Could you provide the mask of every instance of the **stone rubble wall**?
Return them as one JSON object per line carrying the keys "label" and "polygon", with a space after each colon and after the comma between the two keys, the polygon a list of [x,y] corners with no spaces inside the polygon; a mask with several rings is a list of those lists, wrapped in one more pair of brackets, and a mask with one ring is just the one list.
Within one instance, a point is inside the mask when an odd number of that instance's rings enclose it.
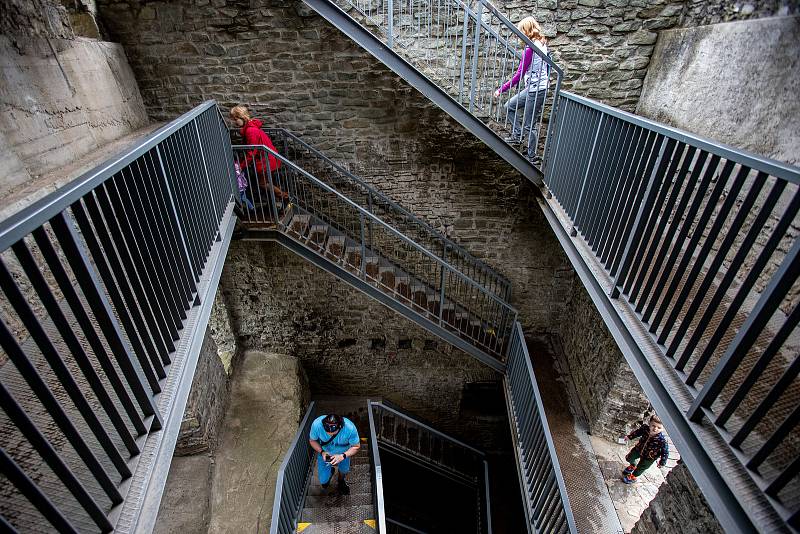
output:
{"label": "stone rubble wall", "polygon": [[174,454],[179,457],[214,451],[217,444],[228,400],[229,388],[229,380],[210,329],[207,329],[205,334],[185,411],[183,416]]}
{"label": "stone rubble wall", "polygon": [[685,464],[680,463],[667,474],[665,483],[661,485],[657,494],[634,527],[631,534],[651,534],[673,532],[680,532],[686,534],[720,534],[724,532],[710,509],[706,500],[700,491]]}

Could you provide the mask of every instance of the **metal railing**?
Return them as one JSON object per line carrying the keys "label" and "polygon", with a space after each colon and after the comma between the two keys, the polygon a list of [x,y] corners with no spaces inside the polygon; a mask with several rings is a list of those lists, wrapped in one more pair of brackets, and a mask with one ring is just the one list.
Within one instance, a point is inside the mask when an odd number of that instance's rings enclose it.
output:
{"label": "metal railing", "polygon": [[517,311],[483,286],[373,214],[283,156],[264,146],[234,146],[236,161],[243,161],[246,153],[256,151],[266,161],[269,155],[281,163],[281,168],[273,170],[267,165],[259,175],[252,160],[248,163],[248,174],[252,176],[250,188],[255,207],[242,217],[251,224],[274,224],[278,230],[310,247],[328,259],[336,262],[360,278],[379,288],[423,319],[455,333],[468,343],[496,359],[502,359]]}
{"label": "metal railing", "polygon": [[382,470],[380,455],[372,410],[370,409],[371,401],[367,400],[367,410],[369,425],[370,458],[372,499],[373,505],[374,515],[376,522],[376,529],[379,534],[387,534],[387,520],[385,512]]}
{"label": "metal railing", "polygon": [[[799,528],[800,452],[800,388],[795,380],[800,369],[797,290],[800,273],[800,240],[796,236],[800,203],[800,170],[746,153],[565,92],[560,95],[551,148],[546,158],[546,185],[607,277],[611,297],[623,299],[648,331],[666,382],[670,373],[678,387],[675,400],[687,421],[698,423],[707,418],[755,483],[784,521]],[[752,509],[754,501],[733,484],[731,490],[745,510]]]}
{"label": "metal railing", "polygon": [[[151,527],[158,508],[142,510],[148,497],[158,500],[161,490],[153,464],[171,457],[224,256],[232,227],[232,183],[230,142],[213,102],[207,102],[145,138],[121,156],[108,161],[0,223],[0,278],[2,318],[0,322],[0,469],[7,481],[0,490],[0,523],[5,531],[31,531],[51,527],[61,532],[128,530]],[[155,481],[156,491],[145,497],[142,488]]]}
{"label": "metal railing", "polygon": [[545,532],[550,533],[577,532],[567,493],[530,358],[520,323],[516,323],[514,335],[511,340],[505,384],[507,405],[512,426],[512,437],[516,450],[516,456],[528,532]]}
{"label": "metal railing", "polygon": [[[446,92],[463,107],[496,132],[515,137],[515,141],[507,141],[537,166],[547,143],[550,111],[560,89],[563,73],[547,54],[529,39],[494,6],[486,0],[477,0],[468,4],[459,0],[335,0],[335,3],[354,14],[368,30],[381,35],[388,47],[402,57]],[[526,47],[534,53],[528,76],[521,76],[517,83],[497,98],[494,93],[514,76]],[[514,127],[515,109],[519,109],[517,117],[518,127]],[[522,129],[522,116],[529,118]]]}
{"label": "metal railing", "polygon": [[488,487],[489,481],[488,463],[484,453],[446,434],[439,431],[411,416],[381,402],[369,401],[369,412],[372,425],[374,420],[375,435],[378,441],[374,445],[386,446],[423,461],[442,472],[475,488],[476,496],[476,531],[481,534],[491,534],[491,507]]}
{"label": "metal railing", "polygon": [[270,534],[294,534],[304,503],[313,460],[315,455],[309,444],[310,429],[314,419],[315,403],[312,401],[299,425],[298,431],[288,449],[279,469],[277,477],[270,529]]}
{"label": "metal railing", "polygon": [[432,252],[503,300],[509,302],[511,298],[511,286],[510,281],[446,236],[387,196],[347,170],[301,139],[287,130],[277,128],[264,129],[272,139],[279,152],[362,207],[394,227],[413,240]]}

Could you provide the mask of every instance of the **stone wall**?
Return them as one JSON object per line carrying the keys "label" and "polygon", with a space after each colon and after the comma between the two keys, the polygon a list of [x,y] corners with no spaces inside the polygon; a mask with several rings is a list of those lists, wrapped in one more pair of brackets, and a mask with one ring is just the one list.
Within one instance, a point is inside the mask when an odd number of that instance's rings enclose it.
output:
{"label": "stone wall", "polygon": [[636,379],[615,342],[608,332],[591,299],[579,280],[576,277],[569,302],[569,322],[562,327],[561,340],[563,351],[580,406],[583,418],[591,434],[605,437],[613,441],[642,419],[650,405]]}
{"label": "stone wall", "polygon": [[631,534],[652,534],[668,532],[680,532],[686,534],[720,534],[724,532],[694,480],[685,464],[680,463],[666,476],[666,482],[661,485],[657,494],[634,527]]}
{"label": "stone wall", "polygon": [[229,382],[215,342],[208,328],[205,334],[192,384],[192,386],[184,413],[175,449],[175,456],[186,456],[215,450],[228,400]]}
{"label": "stone wall", "polygon": [[680,27],[689,27],[716,24],[726,22],[772,17],[780,17],[800,13],[800,2],[795,0],[688,0],[680,18]]}
{"label": "stone wall", "polygon": [[409,321],[275,243],[240,241],[232,244],[222,276],[221,285],[242,350],[281,350],[298,359],[307,375],[312,393],[316,395],[342,395],[384,398],[448,431],[490,450],[500,449],[505,444],[507,424],[503,417],[494,420],[491,413],[477,413],[472,406],[461,409],[463,393],[468,384],[495,384],[498,392],[501,376],[476,360],[436,338]]}

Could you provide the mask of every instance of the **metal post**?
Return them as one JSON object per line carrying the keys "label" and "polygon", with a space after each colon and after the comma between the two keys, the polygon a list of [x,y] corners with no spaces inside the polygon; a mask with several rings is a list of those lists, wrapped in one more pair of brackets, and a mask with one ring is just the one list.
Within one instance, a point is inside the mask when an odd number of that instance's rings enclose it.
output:
{"label": "metal post", "polygon": [[463,90],[465,71],[467,44],[467,40],[469,17],[466,8],[464,8],[464,20],[462,34],[462,51],[460,69],[459,87],[458,96],[458,102],[461,103]]}
{"label": "metal post", "polygon": [[569,234],[574,238],[577,234],[576,226],[578,217],[584,196],[586,183],[590,172],[595,153],[598,138],[605,118],[605,114],[601,114],[590,152],[586,170],[582,182],[578,200],[572,219],[573,224]]}
{"label": "metal post", "polygon": [[438,317],[440,326],[442,324],[445,290],[445,284],[446,278],[445,274],[446,260],[447,246],[444,240],[442,243],[443,247],[442,260],[443,262],[441,266],[440,279],[440,295],[439,312]]}
{"label": "metal post", "polygon": [[393,0],[388,0],[388,32],[387,43],[390,49],[394,48],[393,47],[393,33],[394,19],[393,21],[394,4]]}
{"label": "metal post", "polygon": [[475,16],[475,26],[476,24],[473,52],[471,75],[470,100],[469,110],[473,113],[474,103],[474,99],[476,88],[476,81],[480,41],[481,19],[483,4],[483,0],[478,0]]}
{"label": "metal post", "polygon": [[359,212],[360,226],[361,247],[362,251],[361,258],[361,274],[364,275],[366,274],[366,256],[365,233],[365,224],[363,212]]}

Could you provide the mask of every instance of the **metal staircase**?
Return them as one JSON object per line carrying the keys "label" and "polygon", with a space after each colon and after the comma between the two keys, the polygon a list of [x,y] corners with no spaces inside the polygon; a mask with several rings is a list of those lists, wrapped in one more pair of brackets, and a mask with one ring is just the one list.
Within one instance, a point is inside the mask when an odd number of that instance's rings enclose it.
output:
{"label": "metal staircase", "polygon": [[[548,56],[544,54],[498,10],[486,0],[465,3],[459,0],[303,0],[312,8],[440,107],[530,180],[540,184],[542,176],[541,163],[549,143],[550,114],[560,89],[563,72]],[[520,92],[525,93],[524,83],[495,99],[492,93],[514,74],[526,45],[543,61],[543,75],[549,80],[540,100],[529,98],[527,104],[536,120],[518,142],[508,143],[503,139],[512,133],[512,116],[505,107],[505,103]]]}
{"label": "metal staircase", "polygon": [[[497,295],[509,293],[499,275],[381,194],[286,131],[272,131],[297,162],[263,146],[234,145],[234,158],[251,178],[247,195],[253,206],[242,213],[242,238],[276,241],[503,374],[526,521],[531,532],[576,532],[571,509],[521,328],[514,310]],[[474,472],[474,453],[442,435],[433,439],[435,431],[380,403],[372,403],[370,414],[382,417],[370,426],[381,433],[370,442],[382,441],[394,451],[425,461],[440,473],[475,487],[482,499],[487,498],[486,472]],[[292,486],[284,503],[275,502],[276,512],[283,509],[281,522],[271,532],[291,532],[302,516],[302,494]],[[379,213],[442,247],[442,255],[429,251],[375,214]],[[391,521],[377,508],[378,526],[399,530],[405,528],[398,520]],[[281,163],[279,168],[264,167],[259,175],[255,161],[269,161],[268,155]],[[412,427],[416,431],[417,441],[397,438]],[[447,263],[451,251],[457,251],[458,266]],[[389,411],[404,424],[387,424]],[[490,518],[482,516],[477,525],[489,529]],[[315,170],[315,176],[298,164],[299,160]],[[291,450],[286,457],[302,458],[302,453]],[[477,273],[486,283],[470,278],[466,273]],[[381,466],[379,458],[373,453],[373,465]],[[296,440],[295,448],[308,447],[300,440]],[[380,487],[379,468],[373,478]]]}
{"label": "metal staircase", "polygon": [[[265,147],[236,145],[233,149],[235,157],[252,177],[257,175],[254,160],[271,155],[282,163],[280,169],[263,173],[261,186],[249,185],[255,208],[244,212],[242,220],[248,238],[275,240],[445,340],[502,373],[505,368],[503,359],[518,312],[497,294],[508,295],[509,289],[504,280],[457,246],[384,201],[385,198],[367,190],[366,209],[342,193],[362,185],[348,177],[342,185],[340,170],[324,160],[314,159],[316,163],[324,163],[325,182],[284,156]],[[399,218],[437,245],[438,253],[430,251],[375,214],[384,213],[393,218]],[[475,273],[480,278],[476,281],[462,271]],[[256,156],[244,165],[245,157],[248,153]],[[448,262],[451,257],[458,262],[457,266]],[[275,193],[276,188],[286,197]]]}
{"label": "metal staircase", "polygon": [[0,321],[0,470],[4,477],[0,490],[0,529],[4,532],[139,532],[152,530],[234,224],[230,142],[214,102],[207,102],[143,139],[125,152],[0,223],[0,282],[3,317]]}
{"label": "metal staircase", "polygon": [[798,343],[800,316],[795,296],[800,272],[800,241],[797,237],[800,173],[797,169],[632,115],[559,89],[562,72],[546,58],[550,78],[534,152],[544,158],[541,168],[525,160],[526,146],[509,146],[495,133],[508,131],[508,113],[490,95],[516,69],[522,44],[531,45],[488,0],[304,0],[309,6],[440,107],[541,188],[545,197],[539,204],[608,327],[673,439],[721,524],[730,532],[792,532],[800,528],[800,389],[795,385],[800,366]]}

